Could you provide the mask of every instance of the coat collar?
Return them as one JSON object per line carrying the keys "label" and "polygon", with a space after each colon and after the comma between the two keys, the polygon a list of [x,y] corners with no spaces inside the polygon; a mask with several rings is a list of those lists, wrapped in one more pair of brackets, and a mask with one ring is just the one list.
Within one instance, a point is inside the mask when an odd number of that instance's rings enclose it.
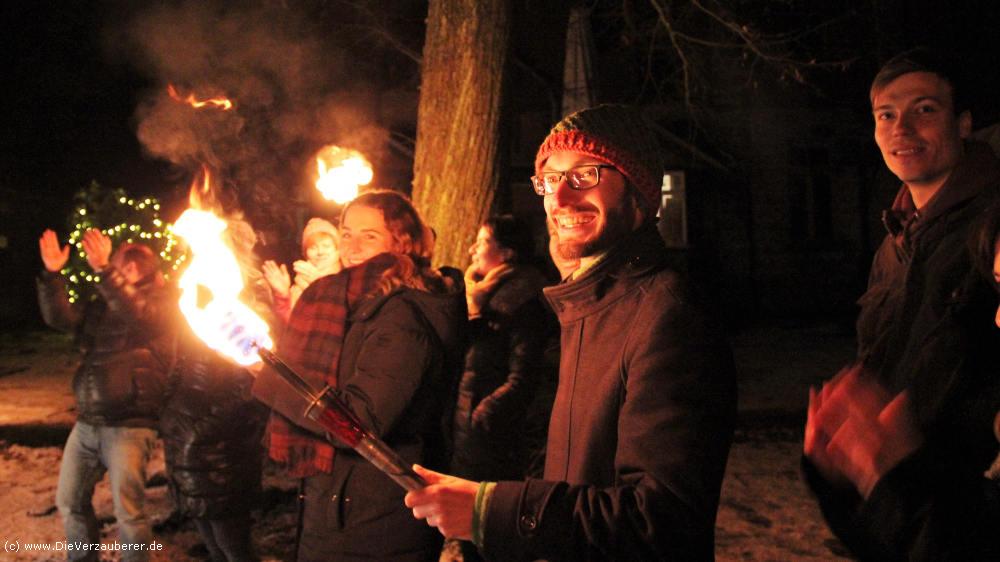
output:
{"label": "coat collar", "polygon": [[648,274],[665,268],[667,260],[666,248],[654,225],[650,223],[639,228],[613,247],[605,258],[579,278],[543,289],[544,295],[562,323],[572,322],[610,305],[630,292],[640,280]]}
{"label": "coat collar", "polygon": [[987,144],[977,141],[966,141],[963,156],[944,184],[920,211],[915,208],[912,198],[906,185],[901,186],[891,209],[883,212],[882,221],[888,232],[896,237],[906,234],[911,237],[954,209],[975,198],[990,187],[1000,185],[1000,162]]}

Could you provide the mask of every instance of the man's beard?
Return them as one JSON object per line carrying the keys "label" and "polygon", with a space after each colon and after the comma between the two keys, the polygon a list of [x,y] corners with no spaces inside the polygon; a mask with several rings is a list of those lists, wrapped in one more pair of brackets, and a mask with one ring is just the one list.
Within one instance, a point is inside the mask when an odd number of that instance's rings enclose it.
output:
{"label": "man's beard", "polygon": [[592,239],[581,242],[568,242],[558,241],[556,248],[562,260],[579,260],[580,258],[596,256],[608,250],[632,231],[634,226],[636,206],[632,197],[626,197],[622,205],[615,208],[606,210],[604,228]]}

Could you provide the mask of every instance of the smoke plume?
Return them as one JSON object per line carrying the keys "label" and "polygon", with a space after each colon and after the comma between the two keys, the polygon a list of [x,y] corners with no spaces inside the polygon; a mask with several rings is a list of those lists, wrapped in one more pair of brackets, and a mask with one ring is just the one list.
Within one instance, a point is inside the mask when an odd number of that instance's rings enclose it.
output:
{"label": "smoke plume", "polygon": [[[359,55],[328,41],[330,32],[307,13],[277,2],[238,3],[188,2],[158,3],[133,16],[114,42],[128,46],[131,58],[153,77],[157,88],[141,101],[136,112],[138,137],[151,155],[171,162],[192,174],[205,163],[218,174],[252,223],[259,228],[284,223],[289,216],[289,201],[308,196],[310,159],[325,144],[337,144],[363,151],[376,166],[385,155],[388,132],[376,124],[377,108],[365,79],[352,69],[352,60]],[[200,99],[223,96],[235,104],[229,111],[207,106],[198,110],[168,95],[169,84],[183,97],[190,95]]]}

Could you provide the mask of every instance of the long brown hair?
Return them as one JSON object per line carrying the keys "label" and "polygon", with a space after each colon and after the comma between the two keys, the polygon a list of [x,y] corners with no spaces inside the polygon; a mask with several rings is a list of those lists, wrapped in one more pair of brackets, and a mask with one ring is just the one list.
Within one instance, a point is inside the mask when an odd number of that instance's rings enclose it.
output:
{"label": "long brown hair", "polygon": [[439,292],[445,289],[445,283],[441,275],[429,266],[433,250],[433,241],[428,228],[408,197],[398,191],[379,189],[363,193],[346,205],[341,213],[341,225],[350,207],[363,206],[381,211],[384,220],[391,237],[391,252],[396,259],[396,263],[384,272],[378,291],[381,294],[386,294],[398,287],[404,286],[427,292]]}

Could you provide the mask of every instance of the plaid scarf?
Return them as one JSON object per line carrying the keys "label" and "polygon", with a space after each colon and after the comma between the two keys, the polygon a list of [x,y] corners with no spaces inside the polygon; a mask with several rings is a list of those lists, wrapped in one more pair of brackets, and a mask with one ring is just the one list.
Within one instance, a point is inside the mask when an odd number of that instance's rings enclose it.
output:
{"label": "plaid scarf", "polygon": [[[304,291],[293,309],[277,349],[278,354],[315,388],[327,387],[336,388],[339,361],[350,312],[361,298],[373,292],[381,280],[383,272],[396,263],[396,257],[391,254],[382,254],[362,264],[316,280]],[[331,473],[335,448],[325,440],[297,426],[273,410],[267,427],[270,458],[284,465],[290,476],[305,477],[322,472]]]}

